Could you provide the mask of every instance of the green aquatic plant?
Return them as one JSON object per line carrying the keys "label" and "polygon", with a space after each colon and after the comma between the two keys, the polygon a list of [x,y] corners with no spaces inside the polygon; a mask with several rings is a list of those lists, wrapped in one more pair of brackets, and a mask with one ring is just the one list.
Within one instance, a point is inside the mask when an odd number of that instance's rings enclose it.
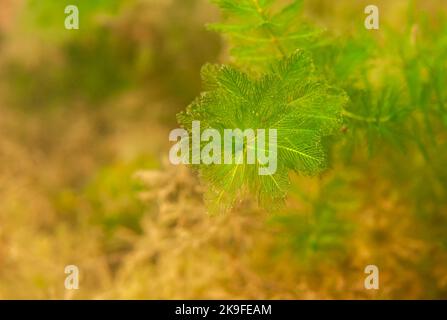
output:
{"label": "green aquatic plant", "polygon": [[[288,175],[290,170],[305,174],[318,174],[327,167],[325,150],[322,141],[323,137],[331,135],[341,127],[343,108],[348,99],[344,92],[328,83],[316,69],[307,47],[300,44],[310,44],[310,35],[315,35],[317,31],[302,30],[293,17],[300,9],[300,1],[296,1],[271,15],[269,10],[276,3],[272,1],[224,1],[213,1],[226,12],[240,20],[232,20],[227,24],[214,24],[209,27],[229,34],[234,43],[232,52],[237,60],[237,66],[225,65],[206,65],[202,70],[203,83],[206,91],[189,106],[186,111],[178,115],[179,122],[191,132],[192,121],[200,121],[203,127],[216,129],[222,132],[226,129],[272,129],[277,130],[277,171],[268,175],[258,175],[259,162],[253,164],[229,164],[197,165],[202,178],[209,186],[207,195],[212,207],[225,208],[244,198],[248,194],[255,195],[262,205],[278,204],[286,196],[289,183]],[[245,140],[243,157],[246,157],[249,142]],[[264,61],[260,63],[251,58],[262,57]]]}
{"label": "green aquatic plant", "polygon": [[[181,123],[189,130],[193,121],[200,121],[203,127],[216,129],[222,132],[226,129],[277,129],[277,170],[271,174],[265,175],[258,174],[259,161],[254,164],[224,164],[200,165],[199,169],[203,178],[210,184],[208,196],[219,204],[231,195],[230,200],[241,196],[246,191],[257,196],[263,204],[273,203],[284,198],[289,183],[288,174],[289,170],[310,174],[320,173],[326,166],[326,157],[321,137],[331,134],[340,127],[342,108],[346,101],[346,96],[342,91],[331,86],[316,74],[310,55],[303,51],[297,51],[290,56],[276,61],[265,74],[255,78],[230,66],[222,66],[208,65],[203,68],[203,80],[209,90],[188,107],[187,111],[178,116]],[[247,157],[250,146],[249,142],[245,141],[243,157]]]}
{"label": "green aquatic plant", "polygon": [[[262,205],[280,203],[287,193],[289,181],[288,176],[291,171],[303,174],[319,174],[327,167],[327,158],[324,146],[336,146],[336,142],[341,140],[346,148],[340,151],[348,160],[356,148],[366,146],[367,153],[372,154],[379,149],[402,151],[415,144],[428,160],[427,145],[436,140],[434,130],[445,122],[445,98],[441,88],[445,80],[442,72],[445,68],[445,41],[438,42],[415,40],[414,26],[407,26],[408,38],[385,28],[385,47],[373,36],[360,32],[360,36],[336,37],[309,24],[302,14],[303,1],[245,0],[213,0],[223,13],[225,21],[208,25],[208,29],[223,33],[229,41],[230,55],[229,66],[206,65],[202,71],[204,91],[186,110],[178,115],[179,123],[191,133],[191,123],[196,120],[201,122],[203,128],[226,129],[277,129],[278,137],[277,172],[267,176],[256,175],[256,166],[242,165],[200,164],[196,166],[207,188],[211,206],[227,208],[248,195],[254,196]],[[430,60],[425,55],[430,48],[438,53]],[[327,139],[337,133],[343,139]],[[243,148],[246,154],[247,145],[246,141]]]}

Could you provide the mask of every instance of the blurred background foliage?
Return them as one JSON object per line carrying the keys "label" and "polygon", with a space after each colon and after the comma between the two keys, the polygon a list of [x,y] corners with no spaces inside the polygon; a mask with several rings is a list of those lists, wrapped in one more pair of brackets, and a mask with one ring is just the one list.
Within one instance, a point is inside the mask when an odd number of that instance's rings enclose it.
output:
{"label": "blurred background foliage", "polygon": [[[0,298],[167,298],[325,298],[447,298],[447,92],[447,7],[443,0],[416,1],[373,1],[380,7],[380,31],[364,30],[364,8],[370,1],[304,1],[302,19],[324,31],[317,43],[302,44],[313,53],[317,65],[330,81],[344,88],[351,98],[341,133],[326,142],[330,148],[331,168],[319,177],[294,176],[286,207],[278,212],[265,212],[249,199],[226,215],[208,216],[202,200],[203,190],[194,173],[184,167],[172,167],[166,163],[169,130],[177,126],[174,115],[200,93],[200,67],[207,62],[227,62],[229,48],[218,34],[206,30],[205,24],[219,21],[218,11],[205,0],[112,0],[105,1],[0,0]],[[368,291],[363,288],[364,267],[372,263],[380,268],[380,291]],[[71,264],[81,267],[80,291],[64,290],[64,266]],[[81,21],[79,31],[64,30],[64,7],[69,4],[79,5]]]}

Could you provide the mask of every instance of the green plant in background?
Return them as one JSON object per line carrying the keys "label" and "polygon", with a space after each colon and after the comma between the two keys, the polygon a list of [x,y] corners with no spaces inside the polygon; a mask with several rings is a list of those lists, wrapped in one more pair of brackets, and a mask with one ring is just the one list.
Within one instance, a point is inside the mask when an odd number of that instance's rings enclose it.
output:
{"label": "green plant in background", "polygon": [[327,263],[336,264],[346,256],[346,241],[354,226],[347,218],[348,214],[358,209],[359,202],[358,195],[353,189],[351,185],[353,177],[344,177],[340,174],[323,182],[321,187],[315,195],[306,194],[296,186],[291,189],[289,197],[295,198],[306,205],[306,209],[287,208],[269,218],[269,227],[277,228],[278,234],[274,249],[277,254],[292,252],[298,263],[307,268],[315,268],[315,264]]}
{"label": "green plant in background", "polygon": [[228,36],[232,46],[231,54],[236,63],[242,67],[248,67],[253,68],[264,67],[278,59],[289,55],[298,48],[310,48],[317,47],[322,38],[320,36],[323,31],[306,23],[298,17],[302,6],[302,1],[293,1],[289,4],[278,8],[278,1],[273,0],[246,0],[242,1],[222,0],[213,0],[212,2],[218,5],[226,15],[226,23],[209,24],[209,30],[221,32]]}
{"label": "green plant in background", "polygon": [[413,1],[411,1],[407,10],[408,17],[397,31],[383,23],[377,37],[362,30],[345,39],[333,39],[331,45],[326,52],[316,52],[316,59],[322,63],[329,79],[333,80],[349,94],[351,102],[344,113],[345,123],[349,130],[345,142],[351,148],[367,144],[369,155],[390,147],[403,151],[416,146],[424,157],[428,160],[430,149],[435,150],[439,148],[436,137],[445,130],[445,114],[444,106],[446,98],[439,88],[441,83],[445,84],[446,56],[446,26],[440,13],[440,21],[437,25],[428,23],[428,16],[422,12],[416,15]]}
{"label": "green plant in background", "polygon": [[[95,27],[98,11],[103,15],[116,15],[123,6],[122,0],[99,0],[95,1],[73,0],[68,2],[64,1],[50,1],[28,0],[25,5],[25,10],[22,19],[23,22],[22,27],[26,30],[32,29],[35,36],[45,37],[53,41],[58,40],[63,40],[67,38],[79,36],[79,33],[67,32],[64,27],[64,21],[61,17],[61,13],[64,13],[65,9],[68,5],[76,5],[82,14],[80,33],[87,34],[91,28]],[[132,0],[129,3],[135,2]]]}
{"label": "green plant in background", "polygon": [[139,233],[140,227],[139,222],[144,211],[145,207],[136,198],[137,193],[142,190],[142,186],[136,182],[131,175],[139,168],[149,168],[156,165],[153,160],[141,159],[137,159],[129,163],[119,163],[102,168],[85,188],[84,193],[89,206],[92,213],[95,213],[91,217],[93,224],[100,224],[108,235],[113,234],[117,228],[124,227]]}
{"label": "green plant in background", "polygon": [[[4,71],[8,78],[8,91],[14,104],[27,109],[38,109],[64,105],[71,101],[100,106],[130,90],[140,90],[153,95],[157,99],[171,99],[181,104],[191,101],[200,86],[200,78],[196,71],[204,62],[214,60],[220,49],[217,37],[203,30],[203,23],[200,16],[201,4],[200,0],[171,1],[121,0],[103,1],[77,0],[69,3],[78,6],[80,13],[80,30],[66,30],[64,26],[64,9],[68,4],[63,1],[37,1],[31,0],[24,3],[25,11],[19,16],[21,24],[17,31],[24,38],[33,38],[28,43],[34,53],[34,63],[24,64],[20,57],[10,57],[4,64]],[[200,36],[206,45],[197,45],[195,39]]]}
{"label": "green plant in background", "polygon": [[[141,156],[131,161],[121,161],[100,168],[99,170],[81,190],[67,189],[57,192],[54,197],[53,204],[55,208],[64,220],[73,225],[86,225],[97,227],[103,236],[103,246],[106,253],[111,254],[128,249],[130,245],[128,239],[119,236],[123,231],[135,234],[142,234],[140,220],[150,207],[137,199],[138,193],[146,189],[132,176],[140,168],[157,168],[158,164],[149,156]],[[85,215],[79,215],[81,210]]]}

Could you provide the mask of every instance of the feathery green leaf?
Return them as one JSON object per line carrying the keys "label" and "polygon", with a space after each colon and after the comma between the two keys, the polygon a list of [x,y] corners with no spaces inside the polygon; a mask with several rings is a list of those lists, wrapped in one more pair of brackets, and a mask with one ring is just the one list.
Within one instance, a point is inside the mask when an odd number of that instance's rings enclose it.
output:
{"label": "feathery green leaf", "polygon": [[[237,199],[241,199],[247,194],[254,194],[262,204],[276,203],[285,197],[288,186],[288,171],[292,170],[305,174],[316,174],[326,167],[326,155],[320,139],[340,127],[342,106],[346,103],[347,98],[344,92],[330,86],[316,74],[310,55],[306,52],[299,50],[292,55],[273,64],[269,71],[255,78],[233,67],[225,66],[206,65],[202,71],[203,80],[209,90],[204,93],[183,112],[178,117],[181,124],[190,131],[192,120],[200,121],[202,128],[215,128],[223,135],[223,129],[266,129],[277,129],[277,170],[274,174],[262,176],[258,174],[259,163],[254,164],[223,164],[201,165],[198,168],[202,177],[209,185],[207,197],[216,205],[229,206]],[[246,156],[248,144],[244,141],[244,156]]]}

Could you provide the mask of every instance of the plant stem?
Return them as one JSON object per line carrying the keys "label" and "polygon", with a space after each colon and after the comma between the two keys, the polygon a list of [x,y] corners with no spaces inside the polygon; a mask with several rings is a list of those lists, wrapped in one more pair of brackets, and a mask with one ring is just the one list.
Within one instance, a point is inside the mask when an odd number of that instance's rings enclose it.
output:
{"label": "plant stem", "polygon": [[[278,50],[283,57],[287,56],[286,55],[286,52],[279,42],[279,40],[272,29],[268,24],[265,28],[271,38],[272,42]],[[270,21],[264,11],[259,4],[258,0],[252,0],[252,1],[256,8],[259,14],[264,21]]]}
{"label": "plant stem", "polygon": [[392,118],[389,116],[377,118],[373,117],[366,117],[350,112],[345,109],[342,110],[342,115],[348,118],[354,119],[355,120],[362,121],[370,123],[380,123],[389,121]]}

